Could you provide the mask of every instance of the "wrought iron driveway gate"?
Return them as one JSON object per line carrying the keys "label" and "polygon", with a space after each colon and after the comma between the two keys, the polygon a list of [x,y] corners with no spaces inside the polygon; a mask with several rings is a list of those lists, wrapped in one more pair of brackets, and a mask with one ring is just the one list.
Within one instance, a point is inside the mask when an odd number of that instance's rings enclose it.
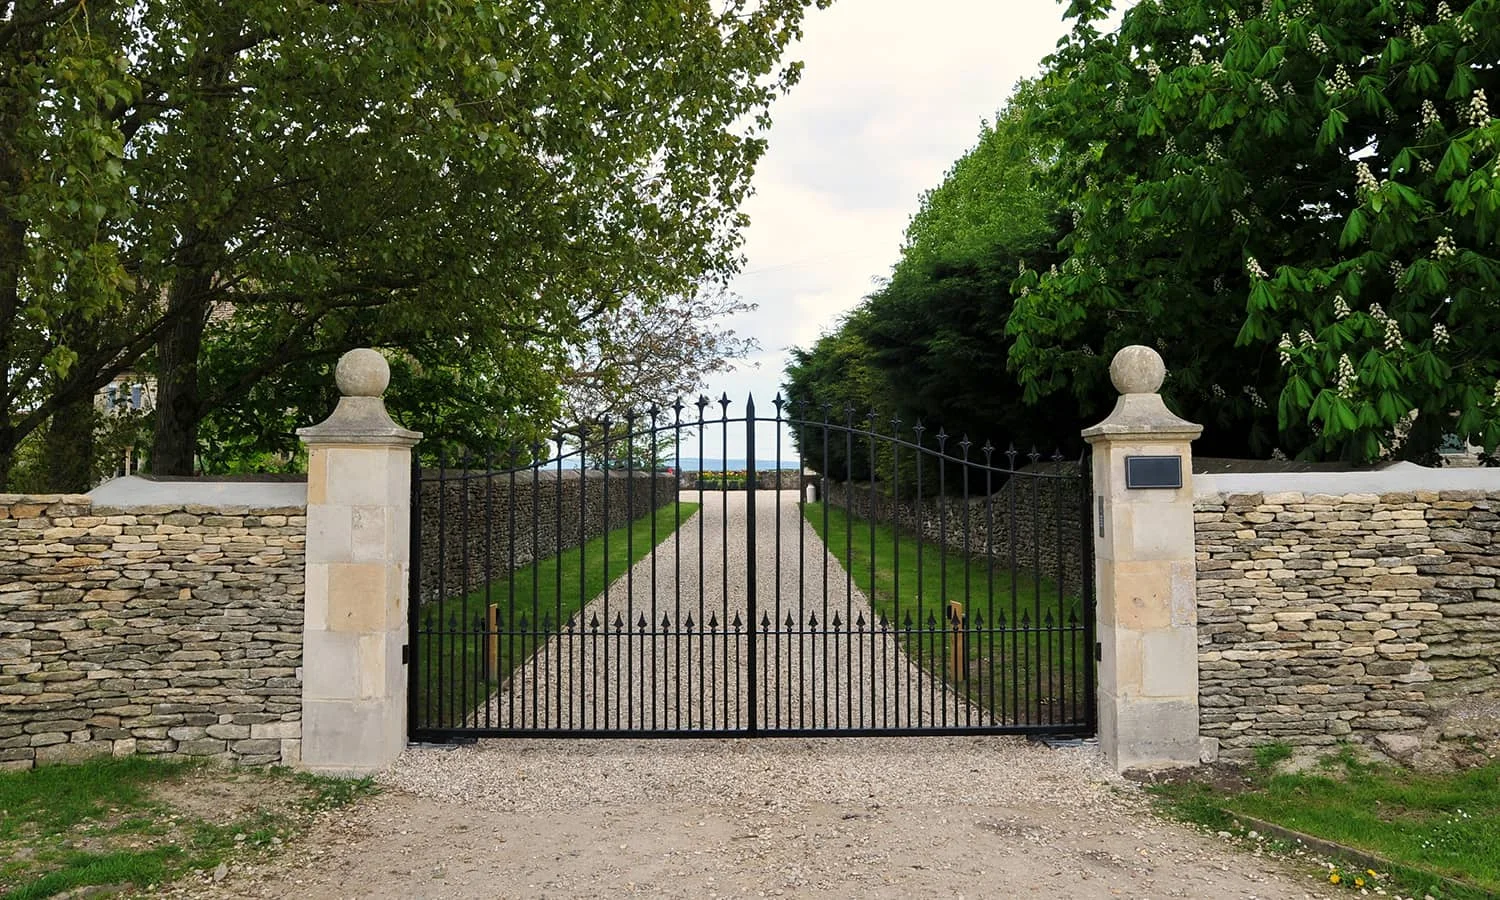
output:
{"label": "wrought iron driveway gate", "polygon": [[[1092,568],[1086,464],[1003,450],[911,426],[791,408],[776,398],[774,415],[757,415],[752,398],[737,416],[726,398],[623,416],[486,459],[430,457],[413,470],[409,723],[414,740],[485,736],[699,736],[991,733],[1092,734],[1095,726]],[[744,464],[728,454],[743,439]]]}

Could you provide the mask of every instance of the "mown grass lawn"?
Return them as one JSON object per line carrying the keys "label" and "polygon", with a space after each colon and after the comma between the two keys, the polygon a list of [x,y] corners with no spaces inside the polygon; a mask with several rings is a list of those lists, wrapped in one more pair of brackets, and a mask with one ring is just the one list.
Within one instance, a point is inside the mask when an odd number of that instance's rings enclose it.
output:
{"label": "mown grass lawn", "polygon": [[[1194,781],[1152,786],[1167,812],[1216,830],[1232,826],[1234,814],[1243,814],[1392,861],[1391,871],[1370,876],[1362,865],[1340,867],[1339,882],[1353,888],[1357,878],[1388,893],[1441,898],[1492,898],[1500,896],[1500,761],[1472,770],[1446,774],[1430,774],[1362,763],[1349,750],[1327,757],[1318,769],[1296,774],[1270,774],[1278,744],[1261,754],[1263,764],[1252,772],[1248,789],[1229,790]],[[1462,884],[1438,882],[1434,874]]]}
{"label": "mown grass lawn", "polygon": [[[679,522],[685,523],[700,507],[697,503],[675,501],[592,540],[470,591],[427,603],[420,612],[422,633],[414,640],[418,675],[415,691],[419,724],[425,727],[457,727],[503,685],[506,678],[577,613],[636,562],[673,534]],[[486,650],[491,634],[487,629],[487,609],[491,604],[498,605],[497,665],[489,666]]]}
{"label": "mown grass lawn", "polygon": [[[312,810],[347,804],[357,797],[375,791],[372,783],[295,775],[285,769],[219,770],[185,761],[134,756],[0,773],[0,899],[31,900],[91,886],[109,886],[109,892],[149,889],[195,870],[211,871],[223,863],[276,848],[305,829]],[[208,784],[213,788],[200,803],[186,803],[198,786]],[[208,819],[192,810],[217,803],[219,814]],[[229,808],[222,801],[227,795],[242,800]]]}
{"label": "mown grass lawn", "polygon": [[[1054,724],[1084,719],[1087,701],[1083,672],[1093,659],[1083,635],[1084,612],[1081,598],[1060,593],[1057,582],[1026,571],[1011,572],[1008,559],[987,559],[944,548],[888,525],[852,516],[836,505],[804,503],[803,514],[871,602],[877,615],[885,618],[893,629],[913,630],[902,639],[907,655],[924,669],[940,677],[1005,723]],[[956,634],[947,613],[950,600],[963,604],[962,638],[965,661],[962,679],[954,682],[949,660]]]}

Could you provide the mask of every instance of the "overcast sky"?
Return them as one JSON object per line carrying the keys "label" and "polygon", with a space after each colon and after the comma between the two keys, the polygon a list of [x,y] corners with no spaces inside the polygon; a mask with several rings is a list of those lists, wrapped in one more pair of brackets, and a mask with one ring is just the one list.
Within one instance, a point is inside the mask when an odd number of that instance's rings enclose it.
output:
{"label": "overcast sky", "polygon": [[[936,186],[949,166],[977,141],[982,120],[992,119],[1018,79],[1038,73],[1041,61],[1066,30],[1057,0],[838,0],[831,9],[809,12],[803,40],[788,53],[806,64],[801,82],[774,106],[769,146],[753,181],[755,192],[744,207],[751,220],[745,248],[747,263],[732,289],[759,308],[732,321],[736,332],[756,338],[762,351],[733,373],[717,375],[709,386],[715,397],[727,390],[737,409],[751,391],[764,411],[780,387],[789,347],[810,345],[873,288],[898,259],[904,229],[923,191]],[[742,456],[743,435],[733,434],[728,456]],[[773,450],[765,431],[758,432],[759,456]]]}

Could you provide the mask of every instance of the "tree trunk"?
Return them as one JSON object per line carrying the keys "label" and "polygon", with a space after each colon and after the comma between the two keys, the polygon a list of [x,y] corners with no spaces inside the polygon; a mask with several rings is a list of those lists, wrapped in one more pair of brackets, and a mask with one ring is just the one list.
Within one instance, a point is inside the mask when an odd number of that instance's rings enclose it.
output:
{"label": "tree trunk", "polygon": [[95,431],[97,414],[91,398],[61,405],[53,414],[44,441],[46,456],[46,485],[48,491],[82,493],[93,488],[93,467],[95,452]]}
{"label": "tree trunk", "polygon": [[180,274],[173,282],[168,293],[169,311],[177,315],[175,321],[157,342],[157,394],[150,468],[155,475],[187,476],[194,475],[198,426],[201,416],[198,364],[210,301],[211,272],[199,271]]}
{"label": "tree trunk", "polygon": [[[20,136],[28,113],[38,100],[38,94],[24,79],[25,65],[34,61],[40,45],[39,30],[23,29],[19,35],[12,37],[0,55],[0,413],[7,418],[0,430],[0,488],[7,483],[20,437],[14,428],[10,378],[16,368],[14,331],[21,308],[20,291],[23,261],[26,255],[26,223],[15,203],[25,187],[27,161],[19,149]],[[27,18],[36,14],[35,4],[21,3],[10,13],[17,18]]]}

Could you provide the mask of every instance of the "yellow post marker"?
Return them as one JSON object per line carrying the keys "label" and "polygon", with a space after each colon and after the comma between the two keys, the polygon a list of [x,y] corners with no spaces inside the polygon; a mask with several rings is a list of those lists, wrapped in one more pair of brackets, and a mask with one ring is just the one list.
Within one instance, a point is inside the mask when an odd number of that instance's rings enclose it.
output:
{"label": "yellow post marker", "polygon": [[965,624],[965,614],[963,604],[951,600],[948,605],[948,613],[950,634],[948,666],[950,678],[954,682],[966,680],[967,672],[967,656]]}
{"label": "yellow post marker", "polygon": [[488,663],[487,670],[492,678],[499,678],[499,646],[498,623],[498,604],[489,604],[487,611],[486,639],[487,643],[486,653]]}

